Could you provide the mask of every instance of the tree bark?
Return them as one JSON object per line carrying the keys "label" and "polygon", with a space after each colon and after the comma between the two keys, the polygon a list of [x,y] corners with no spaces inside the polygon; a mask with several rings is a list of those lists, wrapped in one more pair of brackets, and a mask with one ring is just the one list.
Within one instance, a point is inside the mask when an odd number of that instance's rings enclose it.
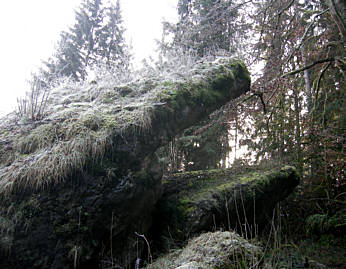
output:
{"label": "tree bark", "polygon": [[[309,112],[311,112],[312,106],[312,91],[311,87],[310,74],[309,69],[305,69],[304,72],[305,87],[307,98],[308,113]],[[303,65],[306,66],[308,65],[307,61],[307,57],[306,50],[304,45],[303,44],[301,48],[302,50],[302,55]]]}

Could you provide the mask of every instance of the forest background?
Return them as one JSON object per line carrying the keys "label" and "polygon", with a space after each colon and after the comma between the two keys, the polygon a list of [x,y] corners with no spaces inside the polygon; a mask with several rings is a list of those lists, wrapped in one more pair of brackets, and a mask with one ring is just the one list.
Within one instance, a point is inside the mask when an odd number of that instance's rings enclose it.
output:
{"label": "forest background", "polygon": [[[287,203],[289,214],[287,222],[295,222],[289,229],[292,234],[302,233],[299,223],[316,222],[315,230],[322,233],[345,232],[345,128],[346,124],[345,105],[345,75],[346,5],[344,1],[332,0],[179,0],[177,10],[179,18],[177,23],[163,22],[163,37],[157,44],[158,58],[144,60],[142,69],[134,70],[130,47],[125,41],[120,4],[99,0],[84,0],[76,12],[75,24],[67,31],[62,32],[54,55],[42,63],[42,67],[32,77],[29,90],[26,97],[18,101],[17,115],[18,122],[39,121],[45,117],[45,106],[51,89],[62,82],[77,83],[96,83],[98,78],[106,77],[117,83],[128,82],[144,74],[159,73],[191,66],[195,63],[219,57],[237,57],[245,62],[252,74],[252,85],[249,93],[226,105],[198,125],[186,130],[158,152],[165,173],[203,169],[224,168],[231,165],[240,167],[245,164],[274,162],[295,165],[302,179],[302,183],[296,193]],[[342,219],[337,227],[330,222],[336,218]]]}

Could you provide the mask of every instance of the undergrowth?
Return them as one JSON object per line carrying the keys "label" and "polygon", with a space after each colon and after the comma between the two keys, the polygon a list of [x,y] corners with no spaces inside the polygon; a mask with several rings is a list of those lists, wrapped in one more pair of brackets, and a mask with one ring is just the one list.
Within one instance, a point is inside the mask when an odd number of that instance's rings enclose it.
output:
{"label": "undergrowth", "polygon": [[[320,215],[314,219],[323,229],[311,230],[311,220],[305,216],[300,215],[301,219],[296,217],[301,213],[293,211],[300,209],[299,208],[303,199],[299,189],[284,201],[279,203],[273,211],[272,218],[268,222],[267,226],[260,232],[255,228],[256,224],[250,227],[238,219],[239,223],[239,227],[245,227],[237,231],[242,237],[247,238],[250,243],[260,247],[262,252],[260,257],[256,256],[257,262],[250,266],[241,258],[229,263],[226,267],[211,266],[210,268],[283,268],[287,269],[310,268],[333,268],[338,269],[345,268],[346,260],[344,253],[346,248],[344,243],[346,239],[345,234],[339,227],[343,226],[345,215],[338,215],[338,224],[336,224],[336,217],[331,217]],[[172,248],[168,254],[160,255],[153,264],[149,263],[145,269],[156,268],[160,268],[175,269],[177,266],[186,265],[186,268],[199,268],[201,259],[196,253],[191,252],[191,248],[198,250],[197,238],[191,239],[186,247]],[[220,246],[215,246],[218,244],[211,244],[210,248],[219,248],[219,254],[215,254],[210,253],[210,260],[216,259],[223,256]],[[214,233],[221,232],[215,227]],[[219,240],[226,245],[227,240]],[[174,238],[170,239],[174,241],[170,245],[175,246]],[[334,223],[333,229],[330,229],[332,223]],[[208,256],[207,252],[201,252]],[[185,258],[190,256],[195,258]],[[203,244],[204,247],[209,244]],[[229,231],[234,232],[231,228]],[[189,253],[186,257],[185,253]]]}

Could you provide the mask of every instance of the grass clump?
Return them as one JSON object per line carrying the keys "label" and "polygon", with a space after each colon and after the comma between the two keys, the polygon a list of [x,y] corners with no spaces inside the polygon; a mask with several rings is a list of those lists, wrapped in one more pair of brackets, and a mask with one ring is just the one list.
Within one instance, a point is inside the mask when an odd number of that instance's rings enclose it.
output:
{"label": "grass clump", "polygon": [[56,130],[54,125],[50,123],[46,124],[44,124],[39,126],[35,128],[27,135],[22,136],[18,138],[17,144],[18,150],[21,154],[29,154],[35,152],[36,150],[51,146],[56,138]]}
{"label": "grass clump", "polygon": [[225,231],[225,232],[218,231],[205,233],[189,241],[186,247],[180,250],[173,251],[170,253],[157,259],[152,265],[148,265],[146,269],[152,268],[157,269],[174,269],[180,266],[183,268],[219,269],[246,268],[257,268],[263,253],[261,248],[252,244],[234,232]]}

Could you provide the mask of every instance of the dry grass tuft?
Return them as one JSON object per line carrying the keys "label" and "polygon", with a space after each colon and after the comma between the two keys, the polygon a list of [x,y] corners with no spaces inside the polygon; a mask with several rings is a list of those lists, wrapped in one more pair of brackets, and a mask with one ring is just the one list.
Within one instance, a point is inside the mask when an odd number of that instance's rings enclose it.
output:
{"label": "dry grass tuft", "polygon": [[218,231],[205,233],[191,240],[186,247],[181,250],[174,251],[156,260],[153,265],[147,265],[147,269],[152,268],[156,269],[160,268],[174,269],[179,267],[184,268],[204,268],[258,268],[259,261],[263,254],[262,249],[259,247],[249,243],[249,242],[235,233],[227,231],[223,232]]}

